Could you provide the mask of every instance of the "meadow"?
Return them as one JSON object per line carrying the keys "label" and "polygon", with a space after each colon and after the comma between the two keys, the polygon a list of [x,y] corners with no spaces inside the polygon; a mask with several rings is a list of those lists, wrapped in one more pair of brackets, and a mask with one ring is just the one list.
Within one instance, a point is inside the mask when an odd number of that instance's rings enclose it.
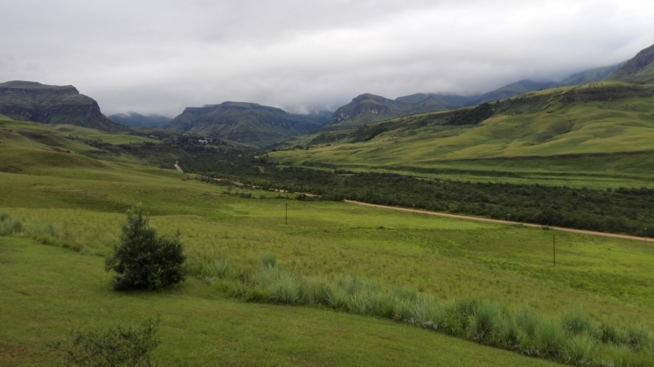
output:
{"label": "meadow", "polygon": [[[205,184],[193,176],[142,166],[136,162],[102,161],[81,155],[81,164],[69,153],[26,145],[22,148],[5,137],[0,155],[11,156],[9,148],[23,153],[22,174],[0,172],[0,233],[0,325],[0,366],[56,365],[56,354],[45,346],[75,328],[102,328],[121,323],[133,323],[158,313],[162,320],[162,345],[154,354],[162,365],[403,365],[465,366],[472,365],[541,366],[549,362],[483,346],[409,325],[404,318],[352,315],[350,310],[299,302],[279,302],[267,297],[263,282],[245,289],[256,297],[238,296],[243,286],[222,272],[258,279],[263,263],[274,257],[274,269],[295,279],[312,279],[336,284],[343,279],[355,279],[362,284],[377,284],[385,290],[401,289],[403,294],[425,297],[447,305],[473,297],[515,311],[527,306],[538,316],[558,320],[563,314],[580,313],[587,314],[594,325],[641,326],[647,335],[654,326],[654,272],[654,245],[525,227],[495,225],[387,211],[339,202],[297,201],[292,195]],[[111,275],[103,271],[104,258],[118,241],[126,210],[140,202],[151,215],[151,221],[163,234],[180,230],[192,277],[169,291],[152,294],[136,292],[118,293],[111,290]],[[552,238],[557,236],[557,266],[552,265]],[[36,154],[47,154],[57,165],[35,159]],[[599,358],[609,358],[617,351],[604,348]],[[288,221],[285,225],[285,209],[288,204]]]}

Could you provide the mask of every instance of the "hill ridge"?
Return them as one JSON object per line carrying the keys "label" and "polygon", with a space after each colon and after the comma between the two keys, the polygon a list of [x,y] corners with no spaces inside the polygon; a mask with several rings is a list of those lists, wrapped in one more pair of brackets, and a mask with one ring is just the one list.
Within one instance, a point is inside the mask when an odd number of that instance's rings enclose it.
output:
{"label": "hill ridge", "polygon": [[47,85],[36,82],[24,81],[11,81],[0,84],[0,114],[18,120],[25,120],[49,124],[68,124],[106,131],[123,131],[128,129],[123,125],[113,122],[103,115],[97,102],[91,98],[82,94],[72,85],[60,86]]}
{"label": "hill ridge", "polygon": [[309,118],[290,114],[280,108],[261,105],[256,103],[227,101],[222,103],[207,105],[200,107],[186,107],[181,115],[176,117],[168,124],[167,129],[179,132],[185,132],[216,137],[250,145],[261,147],[269,146],[287,138],[315,131],[321,125]]}

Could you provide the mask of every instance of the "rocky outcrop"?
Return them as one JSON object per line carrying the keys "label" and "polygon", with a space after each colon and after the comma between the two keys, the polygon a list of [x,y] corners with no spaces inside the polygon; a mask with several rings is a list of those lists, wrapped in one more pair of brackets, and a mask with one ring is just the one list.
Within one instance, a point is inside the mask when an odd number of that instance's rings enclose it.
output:
{"label": "rocky outcrop", "polygon": [[100,108],[96,101],[82,94],[73,86],[55,86],[45,85],[35,82],[14,81],[0,84],[0,114],[15,119],[50,124],[68,124],[92,128],[107,131],[124,131],[126,127],[111,121],[101,113]]}

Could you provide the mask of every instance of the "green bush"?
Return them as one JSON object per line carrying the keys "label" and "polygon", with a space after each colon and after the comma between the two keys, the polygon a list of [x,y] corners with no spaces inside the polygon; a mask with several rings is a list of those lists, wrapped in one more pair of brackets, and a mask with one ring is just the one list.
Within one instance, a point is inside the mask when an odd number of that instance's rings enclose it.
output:
{"label": "green bush", "polygon": [[125,328],[121,326],[102,332],[91,331],[85,332],[77,330],[72,331],[68,339],[56,343],[50,346],[63,353],[63,365],[67,367],[79,366],[84,367],[152,367],[156,365],[150,358],[151,352],[160,344],[156,335],[160,320],[147,319],[137,328]]}
{"label": "green bush", "polygon": [[114,246],[114,255],[106,260],[106,271],[114,271],[118,274],[114,278],[114,290],[120,290],[137,289],[160,290],[167,286],[181,282],[185,277],[183,266],[185,260],[182,244],[179,239],[179,232],[172,236],[166,237],[157,236],[156,229],[149,226],[149,218],[143,215],[141,204],[127,212],[127,222],[123,225],[120,245]]}

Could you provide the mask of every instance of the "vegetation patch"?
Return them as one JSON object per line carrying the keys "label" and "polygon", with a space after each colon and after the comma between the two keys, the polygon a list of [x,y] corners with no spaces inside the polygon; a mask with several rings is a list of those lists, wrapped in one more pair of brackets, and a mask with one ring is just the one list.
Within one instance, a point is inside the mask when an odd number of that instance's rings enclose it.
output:
{"label": "vegetation patch", "polygon": [[[191,266],[194,275],[203,279],[230,296],[252,302],[292,305],[316,305],[343,312],[386,318],[456,337],[534,357],[542,358],[576,366],[651,366],[654,355],[654,341],[649,331],[641,326],[619,326],[595,323],[584,311],[573,310],[558,317],[540,316],[528,307],[512,308],[497,302],[491,302],[473,297],[444,303],[410,288],[400,287],[388,288],[376,282],[354,276],[339,277],[329,280],[318,277],[308,277],[276,268],[274,253],[262,257],[260,270],[254,273],[236,266],[222,256],[212,259],[195,258]],[[611,329],[611,337],[606,336],[607,329]]]}

